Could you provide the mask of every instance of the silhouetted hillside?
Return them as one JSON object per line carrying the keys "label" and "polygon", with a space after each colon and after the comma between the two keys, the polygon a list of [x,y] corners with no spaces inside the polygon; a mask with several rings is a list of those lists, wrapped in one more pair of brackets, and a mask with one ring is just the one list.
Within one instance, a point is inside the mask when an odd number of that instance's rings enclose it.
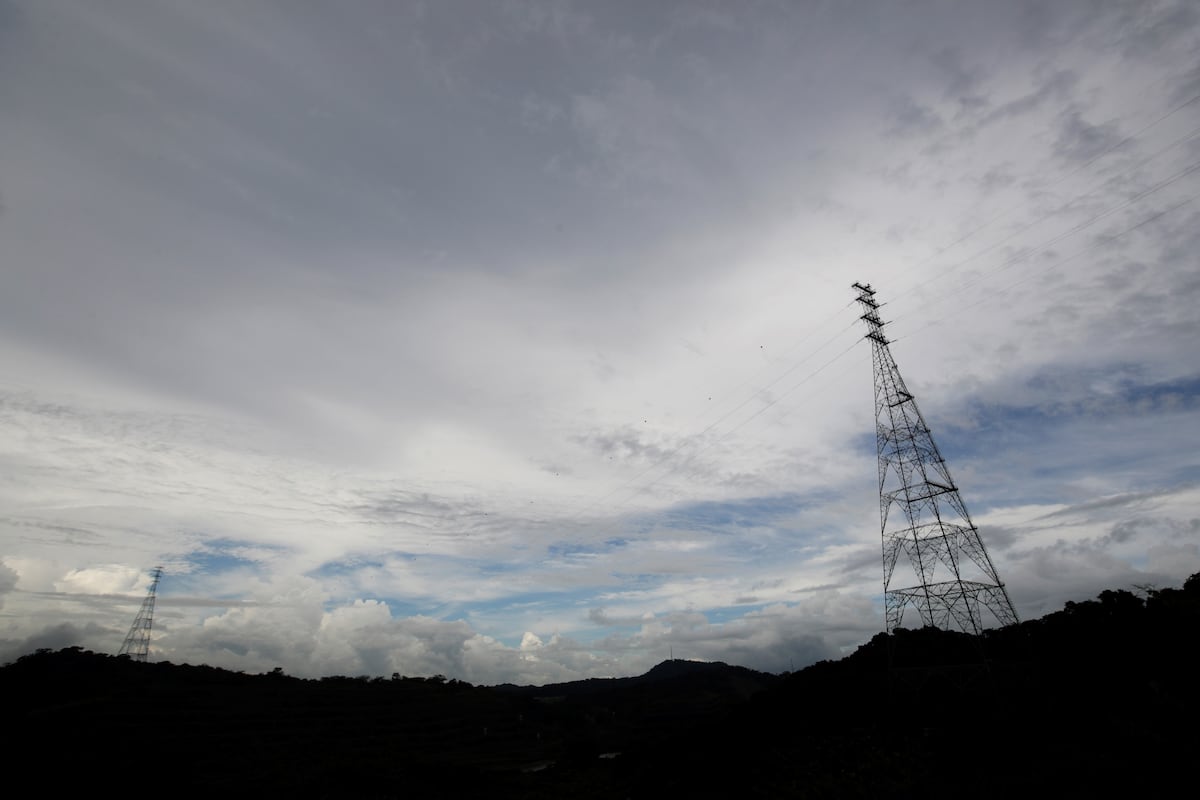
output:
{"label": "silhouetted hillside", "polygon": [[929,629],[880,634],[844,660],[817,664],[781,680],[709,729],[679,739],[653,756],[638,774],[637,785],[661,794],[686,792],[759,797],[874,797],[884,790],[889,796],[927,798],[935,787],[991,798],[1031,792],[1065,796],[1168,795],[1189,784],[1200,737],[1195,725],[1200,702],[1197,680],[1200,625],[1200,575],[1193,575],[1182,589],[1151,590],[1145,599],[1125,591],[1105,591],[1096,600],[1069,604],[1061,611],[979,637]]}
{"label": "silhouetted hillside", "polygon": [[300,680],[277,672],[254,676],[204,666],[140,663],[81,650],[38,651],[0,669],[0,699],[8,712],[4,751],[12,764],[56,760],[46,785],[57,793],[137,781],[137,789],[197,795],[344,797],[635,797],[680,795],[756,797],[927,797],[933,789],[996,797],[1021,792],[1070,794],[1165,793],[1187,778],[1200,739],[1195,726],[1200,697],[1195,678],[1200,622],[1199,574],[1179,589],[1150,590],[1145,598],[1118,590],[1020,625],[974,637],[927,629],[880,634],[846,658],[777,677],[730,665],[668,660],[642,676],[531,687],[479,687],[438,678]]}

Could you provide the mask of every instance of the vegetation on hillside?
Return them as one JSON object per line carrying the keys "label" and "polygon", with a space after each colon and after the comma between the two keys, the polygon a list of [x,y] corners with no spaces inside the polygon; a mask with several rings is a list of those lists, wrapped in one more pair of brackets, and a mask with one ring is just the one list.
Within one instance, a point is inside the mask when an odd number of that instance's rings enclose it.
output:
{"label": "vegetation on hillside", "polygon": [[328,678],[304,681],[281,673],[250,675],[204,666],[136,662],[74,648],[38,651],[0,668],[0,698],[8,712],[6,753],[13,764],[33,764],[47,758],[63,766],[43,776],[54,791],[134,784],[134,791],[302,797],[639,797],[683,794],[748,797],[926,797],[935,792],[999,797],[1017,792],[1150,793],[1187,785],[1198,744],[1197,634],[1200,630],[1200,573],[1177,589],[1111,590],[1041,618],[976,637],[927,629],[880,634],[848,657],[779,677],[727,665],[666,661],[644,676],[533,687],[478,687],[446,678]]}

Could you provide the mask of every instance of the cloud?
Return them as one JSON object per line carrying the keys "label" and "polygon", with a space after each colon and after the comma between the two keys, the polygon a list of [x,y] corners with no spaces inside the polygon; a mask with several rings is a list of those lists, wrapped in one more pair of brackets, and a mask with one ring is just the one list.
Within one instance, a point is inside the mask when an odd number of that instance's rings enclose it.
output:
{"label": "cloud", "polygon": [[615,617],[606,612],[605,608],[593,608],[588,611],[587,617],[589,621],[601,626],[609,627],[638,625],[645,621],[647,615],[638,615],[622,617]]}
{"label": "cloud", "polygon": [[1032,91],[999,105],[988,112],[984,119],[985,123],[1023,115],[1041,110],[1046,104],[1062,100],[1071,96],[1071,92],[1080,82],[1079,76],[1071,70],[1062,69],[1054,71],[1047,75],[1035,75],[1036,84]]}
{"label": "cloud", "polygon": [[632,668],[647,669],[665,656],[658,652],[673,645],[693,656],[775,670],[804,665],[839,652],[823,638],[824,631],[803,634],[804,617],[785,606],[768,608],[732,622],[713,624],[700,614],[681,612],[640,620],[641,628],[630,635],[612,635],[585,643],[556,633],[546,638],[527,630],[513,648],[474,631],[465,621],[443,621],[420,617],[395,618],[385,603],[361,599],[320,613],[314,606],[300,616],[309,624],[297,627],[295,614],[281,614],[278,608],[235,609],[207,620],[201,633],[168,628],[157,638],[155,656],[160,659],[193,661],[203,653],[210,664],[251,672],[268,671],[277,662],[286,663],[289,673],[304,676],[331,674],[410,675],[442,674],[479,682],[544,683],[581,678],[599,672],[621,675]]}
{"label": "cloud", "polygon": [[847,285],[865,279],[879,288],[894,352],[1024,614],[1128,580],[1176,581],[1192,562],[1186,533],[1196,515],[1197,243],[1191,107],[1178,108],[1195,76],[1196,18],[1187,3],[894,5],[749,4],[734,15],[716,5],[523,3],[299,9],[271,0],[246,5],[8,2],[1,5],[0,92],[5,108],[0,311],[0,547],[6,642],[31,642],[45,631],[111,652],[138,609],[152,564],[165,565],[154,645],[163,656],[257,670],[440,673],[483,682],[553,680],[641,671],[670,653],[780,668],[863,642],[881,624],[871,365]]}
{"label": "cloud", "polygon": [[57,650],[68,647],[83,646],[84,642],[111,636],[111,632],[92,623],[82,626],[78,626],[68,622],[63,622],[21,639],[12,639],[0,638],[0,664],[8,664],[20,657],[41,649]]}
{"label": "cloud", "polygon": [[934,53],[930,58],[931,62],[945,77],[945,96],[964,108],[976,108],[988,105],[988,100],[979,92],[986,72],[979,66],[966,64],[967,59],[961,51],[951,48],[944,48]]}
{"label": "cloud", "polygon": [[934,110],[910,97],[903,97],[896,101],[891,117],[894,124],[890,130],[897,135],[906,137],[919,136],[926,137],[934,134],[944,127],[944,122]]}
{"label": "cloud", "polygon": [[1189,32],[1194,30],[1200,18],[1193,6],[1183,2],[1164,2],[1137,9],[1120,8],[1124,32],[1123,43],[1127,52],[1133,55],[1151,56],[1168,49],[1172,42],[1179,39],[1190,40]]}
{"label": "cloud", "polygon": [[116,594],[133,591],[141,581],[143,574],[139,569],[116,564],[91,566],[87,568],[70,570],[55,586],[59,591],[70,594],[78,593],[89,594]]}
{"label": "cloud", "polygon": [[1124,137],[1114,123],[1110,121],[1098,124],[1094,124],[1085,120],[1080,109],[1071,109],[1063,113],[1061,125],[1054,147],[1055,153],[1061,158],[1070,162],[1085,163],[1115,147]]}
{"label": "cloud", "polygon": [[18,582],[18,573],[4,564],[0,562],[0,608],[3,608],[3,600],[5,595],[14,590]]}

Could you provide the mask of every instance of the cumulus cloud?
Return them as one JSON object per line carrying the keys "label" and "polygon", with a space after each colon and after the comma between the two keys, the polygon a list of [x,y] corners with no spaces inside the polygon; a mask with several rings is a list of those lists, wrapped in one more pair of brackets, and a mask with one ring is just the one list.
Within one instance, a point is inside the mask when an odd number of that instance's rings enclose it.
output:
{"label": "cumulus cloud", "polygon": [[142,581],[144,573],[137,568],[116,564],[108,564],[70,570],[56,585],[56,589],[67,594],[118,594],[126,592],[133,592]]}

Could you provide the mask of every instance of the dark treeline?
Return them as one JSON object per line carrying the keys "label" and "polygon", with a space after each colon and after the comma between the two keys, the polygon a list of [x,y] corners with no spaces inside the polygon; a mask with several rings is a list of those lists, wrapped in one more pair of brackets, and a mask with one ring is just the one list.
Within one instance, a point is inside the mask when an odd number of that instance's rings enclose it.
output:
{"label": "dark treeline", "polygon": [[1020,792],[1086,794],[1178,794],[1194,782],[1192,764],[1200,745],[1196,634],[1200,631],[1200,573],[1179,589],[1109,591],[1036,620],[973,637],[928,629],[881,634],[846,658],[779,677],[729,665],[670,661],[637,678],[586,681],[542,687],[478,687],[441,677],[296,679],[281,671],[255,676],[204,666],[140,663],[74,648],[30,654],[0,668],[0,698],[7,713],[4,752],[12,765],[26,765],[51,792],[102,788],[177,795],[348,797],[635,797],[693,795],[743,797],[926,797],[947,793],[994,797]]}

